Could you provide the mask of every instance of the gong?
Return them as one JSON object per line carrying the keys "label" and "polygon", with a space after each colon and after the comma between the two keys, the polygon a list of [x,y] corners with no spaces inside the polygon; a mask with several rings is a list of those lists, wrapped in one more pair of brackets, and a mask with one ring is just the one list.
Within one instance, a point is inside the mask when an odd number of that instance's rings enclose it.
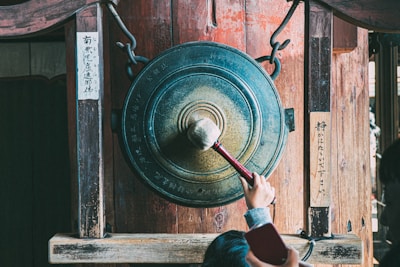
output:
{"label": "gong", "polygon": [[254,59],[239,50],[229,46],[213,42],[200,41],[185,43],[168,49],[149,62],[134,79],[126,96],[122,112],[122,131],[123,145],[130,164],[140,179],[165,198],[181,205],[197,207],[213,207],[233,202],[244,195],[237,171],[220,155],[212,149],[202,151],[196,148],[187,138],[187,130],[191,124],[202,118],[210,118],[222,132],[219,139],[229,153],[251,171],[269,176],[279,161],[286,142],[288,130],[285,124],[285,115],[278,93],[270,76]]}

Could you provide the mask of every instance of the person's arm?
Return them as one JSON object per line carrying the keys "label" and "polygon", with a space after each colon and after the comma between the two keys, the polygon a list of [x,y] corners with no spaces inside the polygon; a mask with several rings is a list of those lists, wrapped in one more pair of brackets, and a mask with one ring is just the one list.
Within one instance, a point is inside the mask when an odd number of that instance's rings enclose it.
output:
{"label": "person's arm", "polygon": [[[245,178],[240,177],[244,192],[245,199],[248,210],[244,215],[247,223],[250,228],[268,223],[272,223],[272,219],[270,214],[269,207],[268,207],[275,198],[275,189],[266,181],[264,176],[260,176],[258,173],[253,173],[254,182],[253,186],[249,186]],[[309,267],[313,265],[300,261],[299,260],[299,256],[297,251],[292,248],[288,248],[288,260],[280,267]],[[249,249],[246,259],[251,267],[278,267],[261,261]]]}
{"label": "person's arm", "polygon": [[260,175],[256,173],[253,173],[253,177],[254,181],[253,186],[250,186],[247,182],[245,178],[241,177],[240,178],[242,185],[246,202],[248,209],[266,207],[271,204],[275,197],[275,189],[271,186],[269,182],[266,181],[265,177]]}
{"label": "person's arm", "polygon": [[272,219],[269,208],[268,207],[265,207],[261,208],[256,208],[248,210],[244,215],[246,221],[249,228],[249,229],[269,223],[272,223]]}
{"label": "person's arm", "polygon": [[248,184],[245,178],[241,177],[240,178],[243,187],[245,199],[248,210],[244,215],[249,228],[251,228],[258,225],[262,225],[268,223],[272,223],[272,219],[270,213],[269,206],[275,197],[275,191],[273,187],[266,181],[264,176],[260,176],[258,173],[253,173],[254,184],[251,186]]}

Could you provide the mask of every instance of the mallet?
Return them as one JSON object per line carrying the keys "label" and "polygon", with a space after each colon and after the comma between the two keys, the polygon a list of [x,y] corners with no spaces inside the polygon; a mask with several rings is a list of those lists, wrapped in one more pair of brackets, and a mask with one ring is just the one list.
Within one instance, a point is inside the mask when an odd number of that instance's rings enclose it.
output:
{"label": "mallet", "polygon": [[244,177],[250,185],[253,185],[253,180],[252,173],[245,167],[224,148],[221,143],[218,139],[221,133],[219,129],[211,119],[207,118],[203,118],[191,124],[187,132],[188,139],[198,148],[201,150],[206,150],[212,147],[216,151],[230,163],[242,177]]}

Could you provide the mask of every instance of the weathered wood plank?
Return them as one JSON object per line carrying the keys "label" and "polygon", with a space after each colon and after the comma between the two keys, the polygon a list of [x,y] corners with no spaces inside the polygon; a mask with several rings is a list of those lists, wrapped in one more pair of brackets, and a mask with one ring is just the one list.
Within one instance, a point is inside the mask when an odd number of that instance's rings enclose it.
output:
{"label": "weathered wood plank", "polygon": [[[115,223],[113,231],[121,232],[158,233],[177,233],[177,205],[161,197],[147,186],[143,182],[132,170],[124,154],[119,128],[114,133],[112,139],[104,139],[105,145],[113,144],[113,176],[116,193],[114,201]],[[134,36],[137,42],[135,54],[151,59],[172,45],[171,34],[171,0],[152,0],[150,1],[123,1],[115,8],[128,29]],[[126,37],[110,16],[110,27],[109,36],[111,75],[111,97],[104,101],[111,101],[113,110],[121,110],[127,92],[131,85],[126,73],[125,64],[128,59],[127,54],[120,50],[114,43],[118,41],[126,43]],[[144,65],[139,63],[134,69],[134,74],[138,73]]]}
{"label": "weathered wood plank", "polygon": [[[20,4],[11,6],[0,6],[0,16],[2,19],[0,22],[0,38],[23,36],[39,32],[50,28],[61,23],[73,15],[80,9],[95,3],[104,2],[99,0],[81,0],[73,1],[57,0],[49,1],[31,0]],[[399,32],[400,26],[400,22],[397,15],[400,11],[400,7],[398,1],[388,0],[384,1],[380,0],[345,1],[339,0],[319,0],[319,2],[326,4],[333,9],[336,15],[358,26],[373,30],[384,32],[392,31]],[[211,17],[211,23],[214,23]]]}
{"label": "weathered wood plank", "polygon": [[103,86],[102,35],[101,20],[102,14],[100,4],[89,7],[77,14],[76,23],[77,37],[76,35],[77,88],[77,140],[78,182],[79,192],[78,207],[79,211],[78,218],[79,236],[82,238],[100,238],[104,236],[105,229],[103,183],[104,177],[102,135]]}
{"label": "weathered wood plank", "polygon": [[[245,34],[245,29],[243,23],[245,19],[245,1],[241,0],[231,0],[228,5],[222,1],[184,0],[172,1],[173,18],[172,16],[173,34],[173,41],[174,45],[190,41],[207,40],[227,44],[243,51],[246,51]],[[246,210],[244,198],[231,204],[213,208],[193,208],[177,206],[178,230],[179,233],[208,233],[223,232],[233,228],[238,229],[245,229],[246,225],[243,219],[243,215]]]}
{"label": "weathered wood plank", "polygon": [[[80,239],[67,234],[56,234],[49,242],[49,259],[50,263],[142,263],[175,263],[180,264],[201,263],[203,259],[205,251],[217,234],[122,234],[114,234],[102,239]],[[317,241],[309,260],[312,263],[336,264],[340,263],[355,264],[361,263],[362,253],[362,241],[354,235],[338,235],[331,239]],[[298,250],[301,256],[308,252],[309,244],[308,240],[299,237],[294,235],[282,235],[284,242]]]}
{"label": "weathered wood plank", "polygon": [[331,148],[332,160],[332,233],[354,233],[363,240],[364,258],[362,266],[372,266],[373,258],[371,207],[371,184],[369,158],[370,140],[368,135],[369,131],[369,108],[368,79],[364,79],[368,74],[368,30],[358,28],[358,47],[349,53],[333,54],[331,111],[332,119],[332,144]]}
{"label": "weathered wood plank", "polygon": [[31,0],[17,5],[5,6],[0,6],[0,39],[5,38],[14,38],[22,36],[25,37],[39,32],[42,33],[62,23],[82,9],[88,6],[101,2],[101,0],[77,0],[73,1],[57,0],[49,0],[45,1],[39,0]]}
{"label": "weathered wood plank", "polygon": [[[294,108],[295,131],[289,133],[285,149],[281,159],[275,170],[271,174],[269,181],[275,188],[278,200],[273,209],[276,227],[282,232],[293,232],[297,229],[306,229],[305,222],[307,204],[303,201],[305,196],[304,181],[304,168],[302,160],[298,160],[300,155],[304,154],[303,146],[304,138],[304,74],[303,70],[304,58],[304,4],[300,3],[288,23],[277,37],[275,41],[283,43],[286,39],[290,39],[290,43],[285,49],[278,51],[277,56],[281,62],[282,70],[275,80],[274,83],[284,108]],[[293,2],[269,0],[258,0],[256,1],[246,1],[246,17],[245,22],[246,32],[246,52],[254,58],[271,54],[270,38],[284,18]],[[270,74],[274,71],[275,65],[267,61],[261,64]]]}
{"label": "weathered wood plank", "polygon": [[332,26],[333,16],[332,12],[315,1],[309,1],[306,5],[306,23],[307,31],[306,42],[308,63],[306,65],[306,93],[308,96],[308,118],[305,118],[309,126],[309,147],[307,148],[309,156],[310,198],[308,229],[310,235],[315,237],[326,236],[331,236],[330,204],[331,202],[331,152],[331,131],[329,131],[331,123],[330,104],[331,78],[332,36]]}
{"label": "weathered wood plank", "polygon": [[397,16],[400,12],[400,2],[396,0],[362,0],[354,1],[332,0],[318,0],[316,1],[326,5],[332,8],[335,15],[351,23],[360,27],[380,32],[400,32],[400,21]]}
{"label": "weathered wood plank", "polygon": [[206,40],[213,41],[233,46],[241,50],[245,50],[245,35],[243,22],[245,19],[245,0],[237,0],[229,1],[229,5],[215,0],[209,1],[200,1],[202,0],[190,1],[189,5],[187,0],[180,0],[176,1],[172,1],[174,13],[173,20],[173,26],[175,30],[173,34],[174,45],[189,41]]}

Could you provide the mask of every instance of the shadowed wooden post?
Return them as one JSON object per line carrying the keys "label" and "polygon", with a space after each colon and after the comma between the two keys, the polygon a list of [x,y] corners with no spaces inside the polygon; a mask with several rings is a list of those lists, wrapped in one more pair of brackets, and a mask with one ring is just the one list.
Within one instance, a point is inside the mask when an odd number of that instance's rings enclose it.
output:
{"label": "shadowed wooden post", "polygon": [[310,201],[308,226],[309,234],[313,237],[331,237],[331,221],[330,217],[331,199],[331,126],[330,99],[331,77],[332,37],[332,24],[333,18],[332,11],[328,10],[314,1],[310,1],[306,3],[306,52],[307,58],[305,72],[306,94],[308,94],[307,113],[305,120],[309,125],[309,145],[306,149],[306,160],[309,159]]}
{"label": "shadowed wooden post", "polygon": [[102,11],[99,4],[87,8],[77,14],[76,21],[76,58],[77,114],[77,145],[78,179],[79,196],[78,203],[78,223],[79,237],[84,238],[103,238],[105,229],[103,185],[104,176],[102,138],[102,134],[103,84],[103,66],[102,55],[103,51],[102,46]]}

